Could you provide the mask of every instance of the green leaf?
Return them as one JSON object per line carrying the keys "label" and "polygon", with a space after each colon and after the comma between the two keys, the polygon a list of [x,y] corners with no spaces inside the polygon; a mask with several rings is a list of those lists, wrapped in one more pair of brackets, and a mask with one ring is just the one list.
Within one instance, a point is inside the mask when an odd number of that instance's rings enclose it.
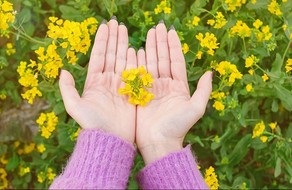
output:
{"label": "green leaf", "polygon": [[278,76],[281,72],[282,64],[282,58],[280,54],[278,52],[276,55],[276,58],[272,64],[271,72],[276,75]]}
{"label": "green leaf", "polygon": [[288,90],[284,87],[279,84],[275,83],[273,85],[276,95],[281,101],[283,105],[288,111],[292,111],[292,92]]}
{"label": "green leaf", "polygon": [[11,171],[18,167],[19,163],[19,159],[18,155],[14,152],[13,151],[13,156],[9,159],[7,164],[6,166],[6,170]]}
{"label": "green leaf", "polygon": [[248,134],[239,141],[234,148],[232,152],[229,156],[229,165],[232,166],[236,165],[237,164],[244,158],[247,153],[248,152],[251,141],[251,136],[252,135]]}
{"label": "green leaf", "polygon": [[276,161],[275,169],[274,173],[274,177],[278,177],[281,173],[281,159],[279,156]]}

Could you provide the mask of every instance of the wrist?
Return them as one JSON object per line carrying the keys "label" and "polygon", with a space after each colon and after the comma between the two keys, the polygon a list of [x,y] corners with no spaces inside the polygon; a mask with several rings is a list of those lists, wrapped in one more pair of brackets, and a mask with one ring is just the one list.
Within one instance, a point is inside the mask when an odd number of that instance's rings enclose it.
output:
{"label": "wrist", "polygon": [[139,148],[139,150],[142,156],[145,163],[145,165],[147,165],[154,162],[154,161],[158,160],[163,157],[168,155],[169,154],[180,150],[184,148],[183,147],[182,142],[172,142],[174,143],[166,142],[162,142],[158,143],[155,143],[144,146]]}

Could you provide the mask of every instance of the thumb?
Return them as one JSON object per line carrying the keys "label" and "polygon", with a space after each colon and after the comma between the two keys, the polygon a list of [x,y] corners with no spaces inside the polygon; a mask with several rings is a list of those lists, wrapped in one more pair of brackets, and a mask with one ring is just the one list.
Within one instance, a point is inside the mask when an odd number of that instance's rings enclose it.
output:
{"label": "thumb", "polygon": [[196,90],[191,98],[191,104],[196,113],[198,117],[198,119],[202,117],[204,115],[207,104],[212,91],[212,83],[213,73],[210,71],[208,71],[204,73],[199,80]]}
{"label": "thumb", "polygon": [[65,70],[61,70],[59,85],[61,93],[67,112],[71,115],[71,114],[74,109],[76,103],[80,98],[78,92],[75,87],[75,82],[73,77],[69,72]]}

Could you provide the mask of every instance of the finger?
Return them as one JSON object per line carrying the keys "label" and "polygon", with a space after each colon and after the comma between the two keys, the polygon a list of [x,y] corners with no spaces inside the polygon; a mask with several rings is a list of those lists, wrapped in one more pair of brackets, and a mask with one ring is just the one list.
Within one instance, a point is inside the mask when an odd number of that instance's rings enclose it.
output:
{"label": "finger", "polygon": [[168,41],[167,30],[163,21],[162,21],[157,25],[156,30],[157,49],[158,59],[158,67],[159,77],[171,77],[170,68],[169,49],[168,45]]}
{"label": "finger", "polygon": [[137,57],[138,67],[143,66],[145,66],[143,67],[147,70],[146,66],[146,62],[145,51],[143,48],[140,48],[137,53]]}
{"label": "finger", "polygon": [[75,107],[76,103],[80,98],[79,94],[75,87],[75,83],[73,78],[71,74],[67,71],[66,70],[62,70],[61,72],[59,84],[60,89],[64,104],[67,112],[72,116],[72,111],[76,109]]}
{"label": "finger", "polygon": [[158,78],[158,69],[157,60],[156,43],[156,32],[155,28],[153,28],[149,30],[147,34],[146,45],[146,63],[148,71],[149,72],[151,73],[154,78]]}
{"label": "finger", "polygon": [[187,82],[187,77],[185,61],[184,56],[182,50],[181,43],[177,34],[177,33],[173,27],[172,26],[170,30],[168,33],[168,40],[170,56],[171,64],[171,72],[173,79],[180,80],[185,82],[185,84],[189,84]]}
{"label": "finger", "polygon": [[114,72],[115,66],[116,57],[117,43],[118,27],[118,23],[115,17],[108,22],[109,33],[109,37],[107,45],[106,54],[106,58],[104,72]]}
{"label": "finger", "polygon": [[191,98],[191,104],[195,111],[198,119],[202,117],[205,112],[206,107],[210,96],[212,91],[212,79],[213,75],[211,71],[208,71],[203,74],[203,75],[199,80],[196,90]]}
{"label": "finger", "polygon": [[88,76],[93,75],[99,72],[102,72],[104,68],[105,56],[108,38],[108,26],[104,23],[107,21],[103,21],[101,25],[99,27],[98,31],[97,31],[94,43],[91,54],[89,63],[88,72]]}
{"label": "finger", "polygon": [[117,54],[115,68],[115,72],[120,73],[124,70],[125,70],[126,62],[127,58],[128,42],[128,35],[127,28],[122,24],[121,23],[118,27],[118,37],[117,50]]}
{"label": "finger", "polygon": [[136,53],[134,48],[130,47],[127,52],[127,61],[126,68],[127,70],[133,68],[137,68],[137,58]]}

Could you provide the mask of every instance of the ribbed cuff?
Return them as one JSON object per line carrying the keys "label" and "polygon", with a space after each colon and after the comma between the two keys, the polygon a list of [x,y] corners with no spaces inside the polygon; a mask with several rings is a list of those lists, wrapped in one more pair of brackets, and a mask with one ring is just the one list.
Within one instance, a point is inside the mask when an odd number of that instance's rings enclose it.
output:
{"label": "ribbed cuff", "polygon": [[66,189],[70,188],[77,189],[85,189],[92,188],[90,189],[103,188],[101,189],[110,188],[125,189],[127,185],[128,179],[135,154],[135,150],[134,146],[118,137],[96,130],[82,130],[79,135],[72,155],[62,175],[56,178],[50,188],[51,189]]}
{"label": "ribbed cuff", "polygon": [[204,180],[198,168],[197,164],[193,155],[190,148],[190,145],[181,150],[170,154],[148,165],[138,173],[137,179],[142,189],[209,189]]}

